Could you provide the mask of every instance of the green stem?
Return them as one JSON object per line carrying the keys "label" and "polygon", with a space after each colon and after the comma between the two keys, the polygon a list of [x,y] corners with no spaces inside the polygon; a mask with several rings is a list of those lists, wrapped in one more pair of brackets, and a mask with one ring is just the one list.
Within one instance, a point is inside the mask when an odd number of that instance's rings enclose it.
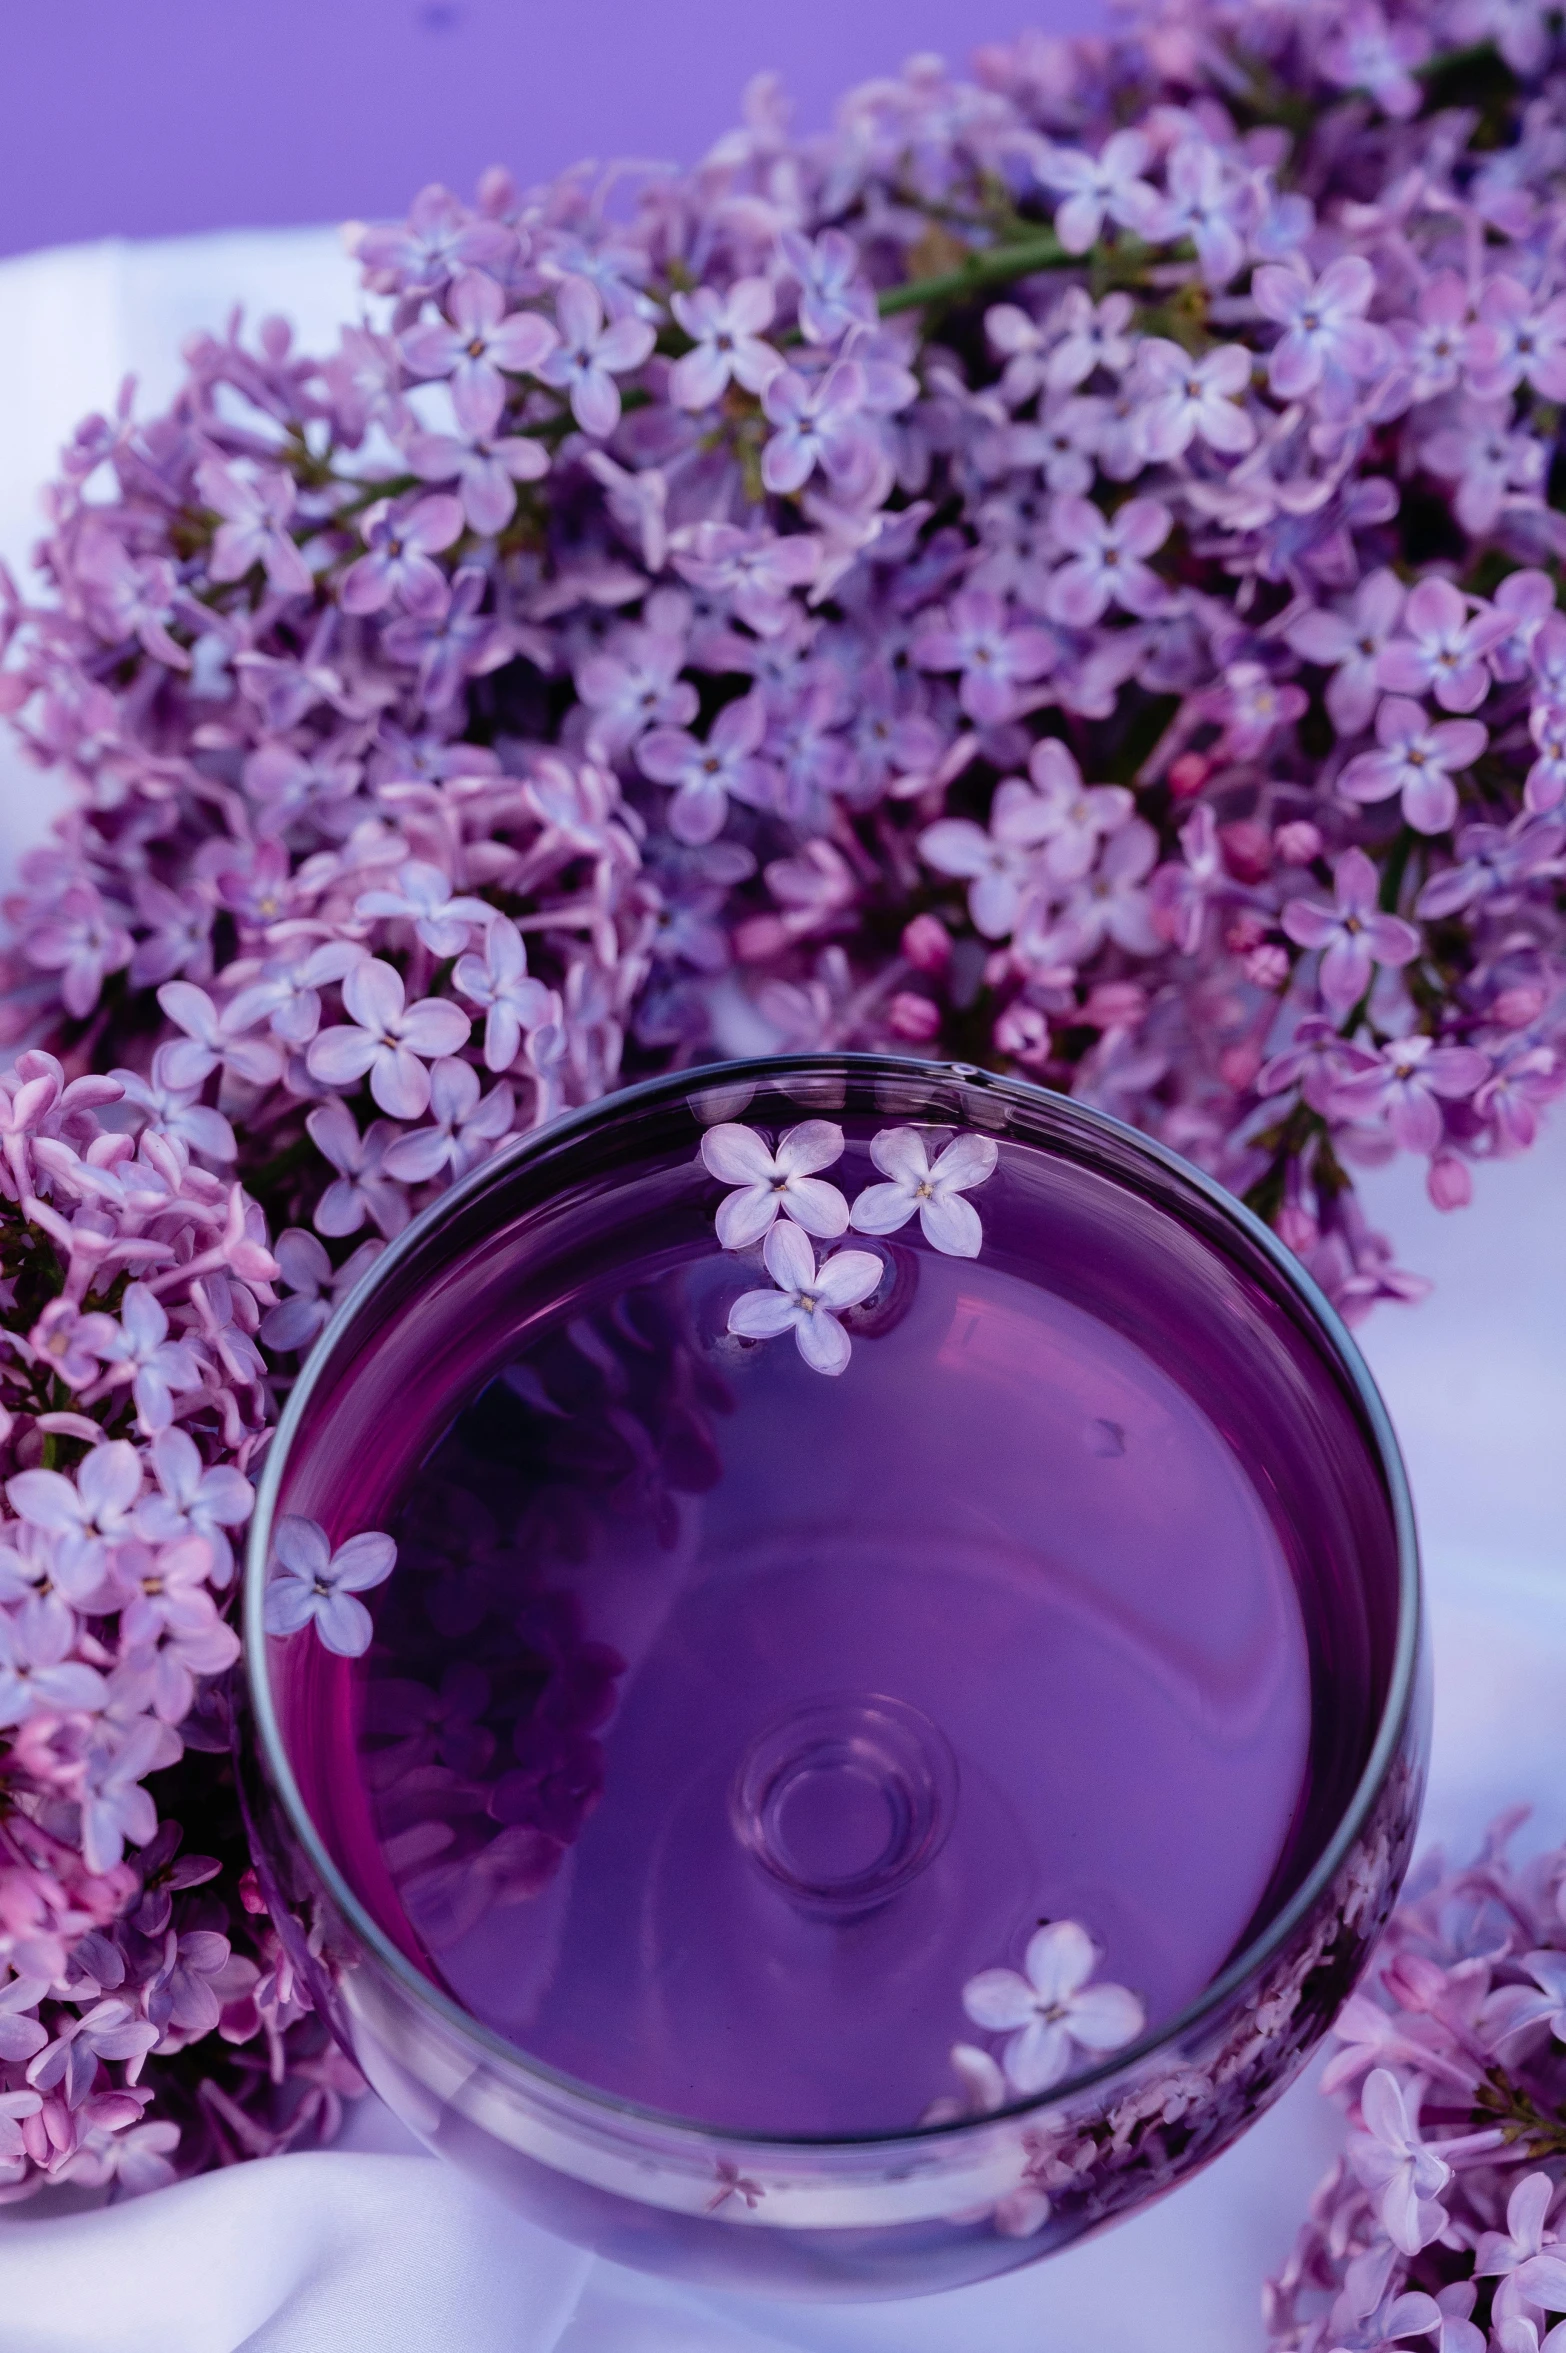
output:
{"label": "green stem", "polygon": [[1041,232],[1036,238],[1002,243],[977,251],[956,270],[888,289],[878,297],[878,307],[882,316],[961,301],[987,289],[1044,270],[1084,266],[1088,257],[1067,252],[1052,232]]}

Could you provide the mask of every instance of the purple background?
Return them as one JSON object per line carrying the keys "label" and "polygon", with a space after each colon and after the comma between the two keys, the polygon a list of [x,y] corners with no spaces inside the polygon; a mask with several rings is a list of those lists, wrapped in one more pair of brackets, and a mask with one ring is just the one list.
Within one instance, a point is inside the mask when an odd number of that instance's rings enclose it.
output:
{"label": "purple background", "polygon": [[465,193],[486,163],[502,160],[528,182],[592,153],[692,160],[736,117],[740,90],[756,69],[779,68],[796,98],[796,125],[824,125],[837,92],[926,48],[963,62],[976,44],[1042,18],[1065,31],[1099,16],[1094,0],[300,0],[19,0],[7,13],[4,88],[0,98],[0,253],[115,234],[138,236],[394,214],[425,179],[443,178]]}

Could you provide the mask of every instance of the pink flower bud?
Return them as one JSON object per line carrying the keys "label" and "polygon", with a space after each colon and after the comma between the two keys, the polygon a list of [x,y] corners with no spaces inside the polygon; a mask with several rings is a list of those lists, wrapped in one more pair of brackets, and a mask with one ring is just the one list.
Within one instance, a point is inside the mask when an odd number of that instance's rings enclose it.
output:
{"label": "pink flower bud", "polygon": [[1225,1048],[1218,1057],[1218,1069],[1226,1084],[1241,1092],[1252,1084],[1264,1058],[1261,1046],[1253,1040],[1244,1040]]}
{"label": "pink flower bud", "polygon": [[774,915],[758,915],[737,926],[733,935],[733,947],[738,960],[747,963],[761,963],[769,960],[788,944],[788,935],[783,919]]}
{"label": "pink flower bud", "polygon": [[1286,865],[1305,866],[1321,855],[1324,839],[1319,829],[1308,820],[1294,820],[1277,827],[1272,844],[1278,859]]}
{"label": "pink flower bud", "polygon": [[1286,1247],[1301,1256],[1315,1247],[1321,1235],[1317,1220],[1298,1203],[1286,1203],[1280,1208],[1275,1221],[1276,1231]]}
{"label": "pink flower bud", "polygon": [[1546,991],[1537,983],[1517,984],[1500,992],[1490,1008],[1495,1020],[1507,1028],[1522,1029],[1537,1018],[1546,1000]]}
{"label": "pink flower bud", "polygon": [[1434,1206],[1444,1212],[1468,1206],[1472,1199],[1473,1187],[1470,1169],[1462,1159],[1451,1153],[1441,1153],[1431,1160],[1427,1175],[1427,1192]]}
{"label": "pink flower bud", "polygon": [[926,911],[912,919],[902,934],[901,947],[903,956],[917,970],[928,973],[937,973],[943,970],[950,959],[952,945],[950,934],[938,917]]}
{"label": "pink flower bud", "polygon": [[894,1035],[918,1043],[928,1043],[938,1035],[941,1024],[941,1008],[931,1000],[912,992],[899,992],[890,1001],[887,1014],[888,1026]]}
{"label": "pink flower bud", "polygon": [[1225,947],[1233,954],[1244,955],[1260,945],[1265,938],[1268,927],[1266,918],[1255,910],[1243,909],[1235,914],[1226,929],[1224,937]]}
{"label": "pink flower bud", "polygon": [[1272,864],[1273,842],[1266,826],[1254,819],[1247,819],[1220,826],[1218,832],[1225,863],[1230,873],[1243,882],[1257,883],[1266,876]]}
{"label": "pink flower bud", "polygon": [[1036,1007],[1018,1002],[1007,1009],[996,1022],[994,1040],[997,1050],[1029,1066],[1039,1066],[1048,1061],[1051,1043],[1047,1019]]}
{"label": "pink flower bud", "polygon": [[1203,754],[1188,752],[1179,756],[1171,765],[1168,778],[1170,791],[1176,801],[1187,801],[1196,798],[1204,787],[1211,772],[1212,764]]}
{"label": "pink flower bud", "polygon": [[1290,968],[1287,952],[1278,944],[1264,944],[1251,952],[1244,962],[1246,977],[1255,985],[1270,992],[1281,990],[1288,980]]}

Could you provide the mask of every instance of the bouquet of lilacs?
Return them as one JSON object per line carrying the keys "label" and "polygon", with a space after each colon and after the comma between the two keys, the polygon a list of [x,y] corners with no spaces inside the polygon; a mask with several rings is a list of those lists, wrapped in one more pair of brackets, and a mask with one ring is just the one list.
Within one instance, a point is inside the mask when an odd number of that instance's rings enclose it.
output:
{"label": "bouquet of lilacs", "polygon": [[1520,1815],[1499,1823],[1472,1867],[1451,1870],[1435,1855],[1418,1869],[1383,1939],[1366,1984],[1344,2007],[1323,2086],[1346,2110],[1352,2126],[1345,2153],[1320,2185],[1293,2255],[1266,2298],[1273,2353],[1380,2353],[1421,2344],[1442,2353],[1553,2353],[1566,2343],[1566,2321],[1549,2326],[1548,2314],[1566,2312],[1566,2244],[1561,2207],[1566,2167],[1566,1849],[1514,1865],[1506,1852]]}
{"label": "bouquet of lilacs", "polygon": [[267,1430],[264,1367],[253,1339],[278,1271],[258,1208],[230,1176],[202,1166],[178,1134],[104,1127],[102,1112],[137,1098],[133,1074],[68,1079],[54,1056],[28,1050],[0,1086],[0,1259],[4,1323],[0,1463],[8,1515],[0,1537],[0,1954],[0,2202],[51,2179],[143,2190],[216,2156],[251,2155],[332,2127],[355,2077],[317,2021],[249,1870],[231,1771],[225,1676],[240,1648],[226,1612],[235,1568],[230,1538],[251,1513],[250,1466]]}
{"label": "bouquet of lilacs", "polygon": [[[21,2185],[62,2160],[91,2105],[167,2077],[187,2125],[178,2163],[315,2127],[340,2088],[258,1912],[219,1764],[228,1530],[273,1399],[368,1254],[504,1140],[639,1073],[735,1052],[874,1046],[1018,1069],[1161,1134],[1268,1215],[1347,1314],[1418,1289],[1356,1207],[1352,1168],[1414,1150],[1442,1206],[1467,1200],[1473,1161],[1525,1148],[1562,1079],[1566,626],[1555,592],[1566,521],[1551,502],[1566,345],[1560,182],[1566,138],[1554,19],[1528,0],[1441,0],[1388,15],[1372,0],[1207,1],[1147,15],[1122,38],[988,50],[968,84],[926,59],[848,96],[829,135],[794,141],[770,83],[695,172],[581,171],[527,194],[493,171],[470,206],[430,188],[401,225],[354,231],[366,306],[330,355],[300,355],[281,321],[196,340],[170,412],[89,419],[50,494],[40,599],[5,588],[0,703],[74,800],[9,903],[9,1037],[56,1058],[14,1084],[92,1089],[4,1178],[12,1221],[71,1272],[9,1294],[7,1543],[20,1563],[4,1640],[58,1646],[14,1701],[5,1768],[20,1917],[0,1903]],[[25,1920],[46,1827],[81,1924],[36,1948]],[[174,2013],[143,1942],[198,1937],[216,1990]],[[144,1678],[149,1574],[180,1619],[188,1683]],[[194,1810],[233,1894],[201,1893],[169,1841]],[[118,1774],[133,1864],[87,1828],[101,1775]],[[151,1893],[113,1878],[156,1855]]]}

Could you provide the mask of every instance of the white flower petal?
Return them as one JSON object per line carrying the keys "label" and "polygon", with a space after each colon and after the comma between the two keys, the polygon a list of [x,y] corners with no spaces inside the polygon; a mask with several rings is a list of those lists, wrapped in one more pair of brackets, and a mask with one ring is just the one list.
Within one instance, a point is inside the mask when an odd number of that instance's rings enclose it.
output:
{"label": "white flower petal", "polygon": [[335,1592],[317,1603],[316,1618],[317,1633],[326,1647],[341,1656],[352,1657],[362,1655],[369,1645],[373,1632],[373,1621],[365,1605],[349,1593]]}
{"label": "white flower petal", "polygon": [[1145,2025],[1145,2009],[1140,2000],[1125,1987],[1108,1984],[1088,1986],[1069,2004],[1067,2021],[1072,2038],[1089,2051],[1100,2052],[1112,2051],[1136,2039]]}
{"label": "white flower petal", "polygon": [[276,1557],[290,1571],[312,1583],[324,1574],[330,1564],[331,1550],[323,1529],[311,1519],[289,1514],[277,1522],[273,1540]]}
{"label": "white flower petal", "polygon": [[1063,2025],[1036,2017],[1009,2040],[1002,2057],[1007,2078],[1017,2090],[1029,2096],[1047,2090],[1066,2074],[1070,2063],[1071,2039]]}
{"label": "white flower petal", "polygon": [[795,1325],[795,1335],[800,1354],[813,1371],[831,1376],[840,1375],[847,1367],[851,1354],[851,1341],[833,1315],[822,1308],[811,1312],[799,1312]]}
{"label": "white flower petal", "polygon": [[790,1329],[803,1313],[796,1305],[791,1294],[781,1291],[759,1289],[742,1294],[731,1306],[728,1319],[728,1331],[740,1336],[758,1339],[774,1337]]}
{"label": "white flower petal", "polygon": [[815,1253],[811,1243],[799,1226],[780,1219],[771,1229],[764,1246],[764,1263],[773,1280],[789,1292],[797,1294],[814,1288],[816,1277]]}
{"label": "white flower petal", "polygon": [[268,1586],[265,1599],[264,1623],[268,1632],[280,1636],[292,1635],[308,1625],[314,1614],[315,1596],[311,1586],[299,1578],[286,1574],[273,1580]]}
{"label": "white flower petal", "polygon": [[774,1161],[763,1137],[756,1130],[738,1123],[725,1122],[709,1129],[703,1137],[700,1150],[702,1160],[710,1173],[722,1183],[752,1185],[769,1180],[775,1173]]}
{"label": "white flower petal", "polygon": [[980,1184],[993,1174],[998,1160],[998,1147],[992,1138],[970,1133],[956,1136],[938,1156],[931,1172],[938,1189],[964,1189]]}
{"label": "white flower petal", "polygon": [[381,959],[369,958],[352,968],[341,983],[342,1002],[354,1020],[368,1031],[380,1034],[395,1030],[403,1013],[405,998],[404,984],[396,968]]}
{"label": "white flower petal", "polygon": [[1081,1925],[1071,1920],[1058,1920],[1038,1929],[1029,1940],[1023,1964],[1040,2006],[1053,2007],[1069,2000],[1092,1976],[1097,1958],[1094,1945]]}
{"label": "white flower petal", "polygon": [[362,1591],[379,1584],[391,1573],[397,1559],[397,1547],[390,1535],[377,1531],[364,1531],[348,1539],[333,1556],[329,1573],[331,1582],[340,1591]]}
{"label": "white flower petal", "polygon": [[781,1137],[776,1151],[776,1166],[781,1173],[796,1176],[806,1176],[833,1164],[843,1154],[844,1140],[841,1127],[829,1121],[814,1119],[797,1124]]}
{"label": "white flower petal", "polygon": [[963,1986],[962,1997],[964,2010],[973,2023],[989,2031],[1002,2031],[1020,2027],[1034,2018],[1037,2007],[1036,1998],[1030,1985],[1017,1971],[1004,1968],[992,1968],[980,1972]]}
{"label": "white flower petal", "polygon": [[424,1064],[411,1049],[400,1047],[378,1049],[370,1073],[370,1092],[379,1108],[394,1119],[413,1120],[421,1117],[427,1108],[429,1097],[429,1076]]}
{"label": "white flower petal", "polygon": [[820,1238],[835,1238],[848,1230],[849,1208],[846,1200],[837,1187],[819,1178],[795,1177],[781,1197],[781,1206],[807,1233]]}
{"label": "white flower petal", "polygon": [[926,1181],[929,1175],[929,1164],[924,1140],[914,1128],[904,1127],[879,1131],[870,1146],[872,1162],[883,1174],[912,1188]]}
{"label": "white flower petal", "polygon": [[919,1203],[922,1229],[926,1241],[944,1254],[969,1258],[978,1257],[982,1244],[982,1225],[977,1212],[962,1194],[954,1192],[943,1197],[934,1196]]}
{"label": "white flower petal", "polygon": [[828,1309],[839,1311],[865,1300],[879,1286],[885,1270],[882,1260],[872,1253],[847,1250],[835,1254],[824,1263],[816,1277],[815,1292]]}
{"label": "white flower petal", "polygon": [[726,1197],[716,1213],[716,1236],[721,1247],[730,1250],[742,1249],[760,1240],[770,1229],[782,1204],[782,1198],[769,1183],[759,1183],[746,1186]]}
{"label": "white flower petal", "polygon": [[918,1203],[912,1191],[899,1182],[868,1186],[856,1198],[851,1213],[851,1223],[859,1231],[875,1235],[885,1235],[899,1230],[913,1215]]}

